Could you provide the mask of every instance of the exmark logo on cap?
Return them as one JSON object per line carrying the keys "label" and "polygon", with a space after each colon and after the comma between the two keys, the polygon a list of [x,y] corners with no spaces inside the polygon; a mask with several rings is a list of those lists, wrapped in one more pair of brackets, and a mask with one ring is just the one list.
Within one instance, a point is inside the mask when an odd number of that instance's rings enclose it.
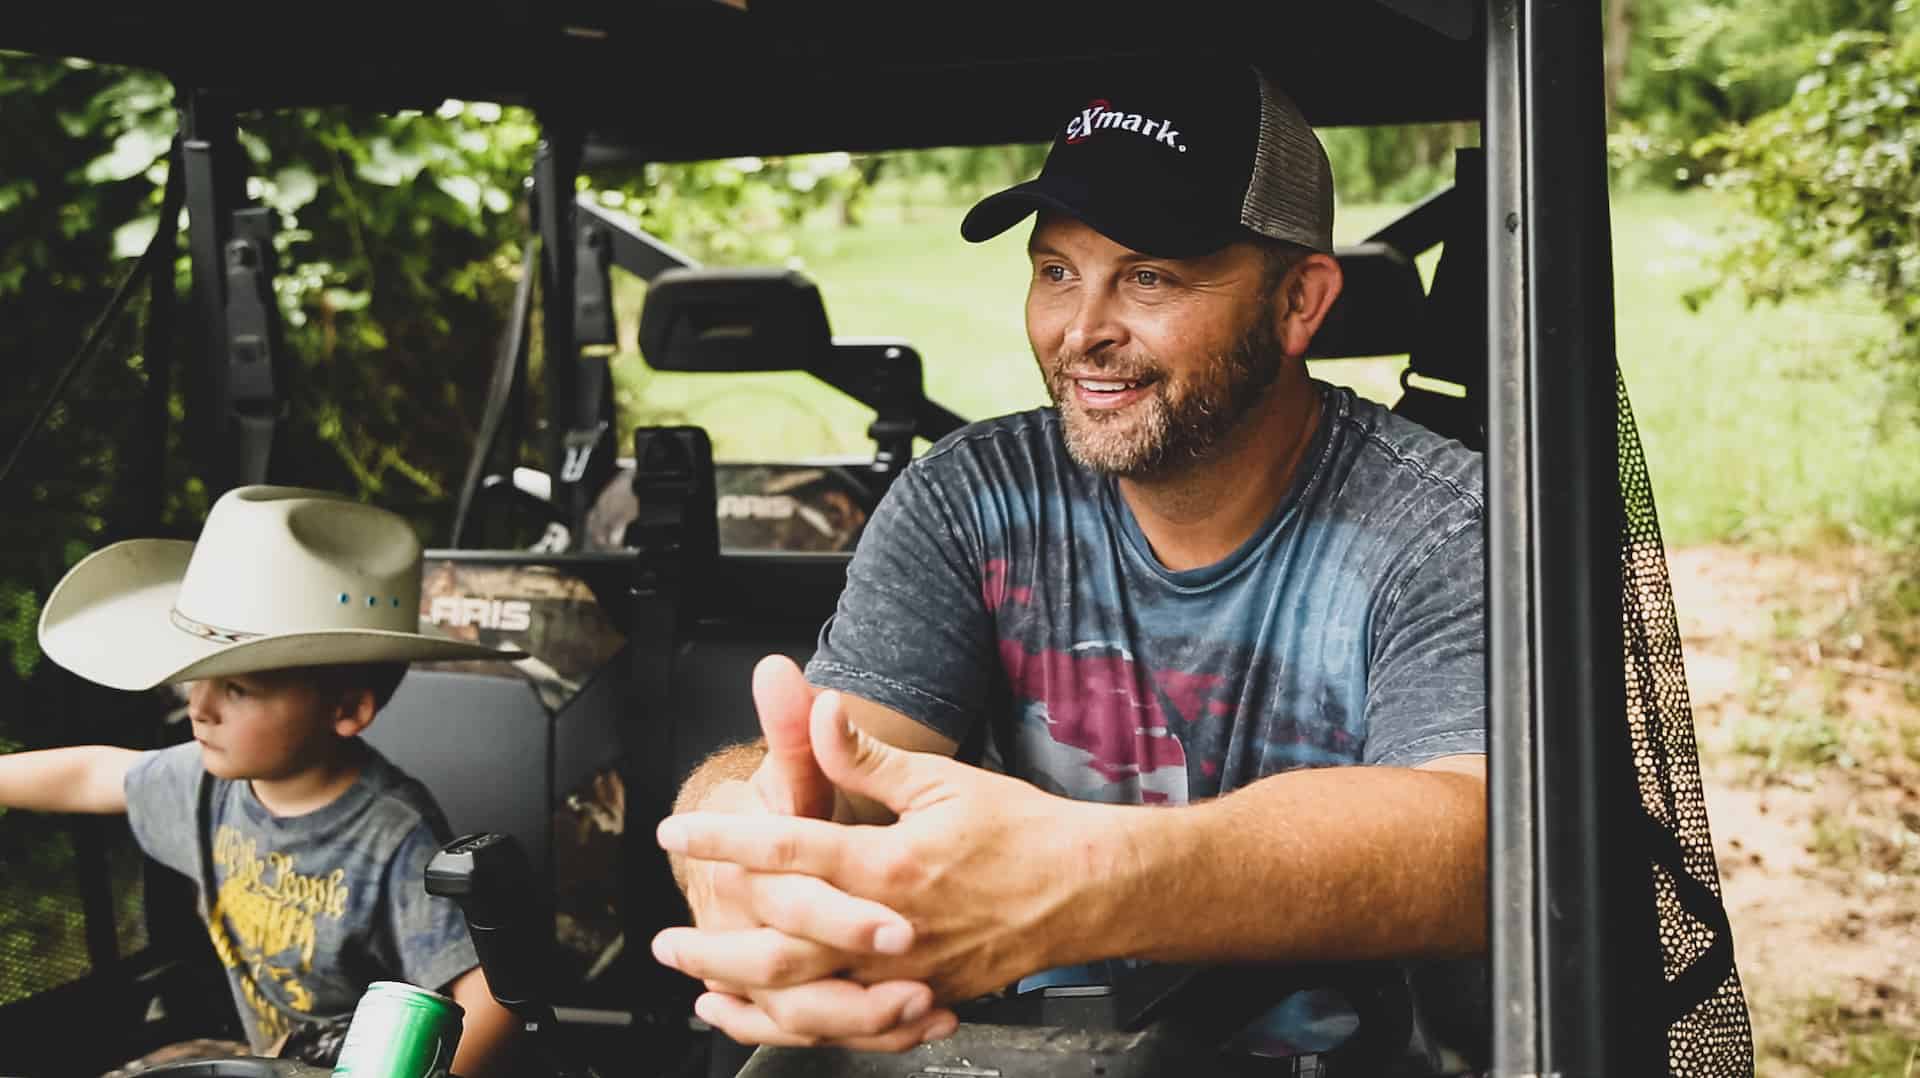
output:
{"label": "exmark logo on cap", "polygon": [[1096,99],[1088,104],[1067,126],[1065,140],[1069,143],[1081,142],[1098,130],[1114,130],[1138,133],[1184,153],[1188,148],[1179,139],[1181,133],[1166,120],[1145,118],[1140,114],[1117,111],[1105,99]]}

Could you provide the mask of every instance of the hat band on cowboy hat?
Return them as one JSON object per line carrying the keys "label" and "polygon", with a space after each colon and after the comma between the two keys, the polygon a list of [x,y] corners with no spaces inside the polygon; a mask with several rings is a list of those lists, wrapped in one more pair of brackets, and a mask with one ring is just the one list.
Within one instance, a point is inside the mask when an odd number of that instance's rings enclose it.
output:
{"label": "hat band on cowboy hat", "polygon": [[146,538],[112,544],[74,565],[49,596],[38,625],[41,648],[55,662],[90,680],[120,689],[144,689],[167,683],[296,667],[383,662],[524,658],[523,653],[419,633],[420,547],[410,525],[397,515],[325,491],[255,485],[231,491],[214,504],[197,542]]}

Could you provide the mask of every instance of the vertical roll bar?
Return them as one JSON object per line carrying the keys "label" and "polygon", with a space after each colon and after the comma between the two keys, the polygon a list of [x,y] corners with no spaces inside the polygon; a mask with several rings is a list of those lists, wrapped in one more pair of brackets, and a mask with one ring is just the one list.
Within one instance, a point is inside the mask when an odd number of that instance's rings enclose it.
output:
{"label": "vertical roll bar", "polygon": [[1611,259],[1598,6],[1573,0],[1493,0],[1488,9],[1489,311],[1489,596],[1494,867],[1495,1072],[1504,1075],[1607,1076],[1666,1072],[1665,1031],[1649,1018],[1644,996],[1660,979],[1650,868],[1638,841],[1641,822],[1625,709],[1621,596],[1620,503]]}

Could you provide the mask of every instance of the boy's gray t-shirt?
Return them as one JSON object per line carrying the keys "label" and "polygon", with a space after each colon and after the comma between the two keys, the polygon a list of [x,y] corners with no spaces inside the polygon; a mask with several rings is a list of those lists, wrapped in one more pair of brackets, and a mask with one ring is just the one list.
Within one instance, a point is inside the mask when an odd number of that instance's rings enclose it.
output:
{"label": "boy's gray t-shirt", "polygon": [[1298,768],[1351,764],[1412,766],[1443,755],[1485,752],[1483,500],[1480,456],[1342,388],[1322,384],[1322,421],[1286,500],[1243,546],[1215,565],[1178,573],[1161,566],[1112,481],[1077,465],[1066,452],[1057,411],[1041,409],[968,426],[911,464],[879,506],[849,567],[848,584],[807,668],[809,680],[889,706],[964,744],[976,721],[1002,715],[993,745],[1003,770],[1067,797],[1117,803],[1183,803],[1218,796],[1271,774]]}
{"label": "boy's gray t-shirt", "polygon": [[[249,783],[206,776],[212,787],[206,831],[196,826],[202,770],[200,745],[189,742],[142,755],[126,776],[125,789],[133,835],[147,855],[197,881],[213,947],[226,969],[252,1050],[263,1053],[298,1024],[349,1019],[368,983],[394,979],[439,991],[478,962],[458,905],[424,891],[424,866],[452,834],[427,790],[367,745],[368,760],[354,786],[320,810],[296,817],[276,818],[254,796]],[[212,896],[202,878],[203,842],[211,857]]]}

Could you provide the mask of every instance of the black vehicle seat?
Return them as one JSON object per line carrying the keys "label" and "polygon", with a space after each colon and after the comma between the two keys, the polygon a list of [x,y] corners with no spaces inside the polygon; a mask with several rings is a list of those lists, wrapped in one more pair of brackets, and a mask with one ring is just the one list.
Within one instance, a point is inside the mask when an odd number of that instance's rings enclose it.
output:
{"label": "black vehicle seat", "polygon": [[[1420,323],[1419,340],[1410,351],[1410,363],[1402,379],[1404,392],[1394,411],[1479,452],[1485,449],[1487,344],[1488,340],[1484,192],[1484,154],[1478,147],[1456,150],[1455,181],[1449,201],[1449,217],[1442,250]],[[1433,383],[1443,383],[1458,391],[1458,395],[1433,388]]]}
{"label": "black vehicle seat", "polygon": [[[685,921],[686,910],[652,834],[686,775],[715,749],[759,735],[751,693],[751,670],[766,654],[782,653],[804,664],[845,583],[846,553],[727,553],[718,548],[710,451],[698,428],[643,428],[635,432],[634,513],[620,549],[561,554],[458,550],[427,551],[424,630],[527,650],[531,659],[508,664],[422,664],[410,673],[367,735],[369,742],[429,788],[457,834],[492,830],[514,836],[543,880],[560,944],[553,998],[571,1034],[617,1038],[608,1055],[687,1050],[686,1016],[697,985],[652,961],[645,944],[658,929]],[[695,452],[661,461],[660,446],[696,446]]]}
{"label": "black vehicle seat", "polygon": [[424,668],[410,671],[364,738],[387,758],[428,786],[456,834],[472,831],[501,831],[519,839],[533,863],[544,866],[551,845],[545,800],[553,777],[537,766],[485,767],[487,761],[520,761],[527,766],[546,758],[554,719],[531,684],[514,672],[503,676],[474,672]]}
{"label": "black vehicle seat", "polygon": [[1415,264],[1405,253],[1386,243],[1368,242],[1336,248],[1334,254],[1344,277],[1342,289],[1308,348],[1307,359],[1321,360],[1394,356],[1408,353],[1417,342],[1426,296]]}

